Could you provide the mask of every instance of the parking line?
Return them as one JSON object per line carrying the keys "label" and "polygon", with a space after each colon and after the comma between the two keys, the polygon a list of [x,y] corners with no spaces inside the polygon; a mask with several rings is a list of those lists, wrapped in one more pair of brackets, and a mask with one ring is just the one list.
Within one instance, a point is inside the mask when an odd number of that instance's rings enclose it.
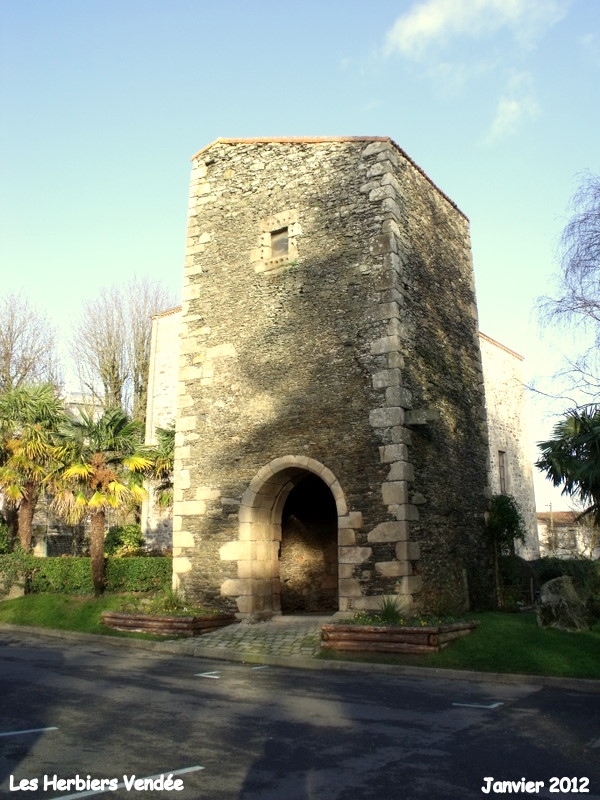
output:
{"label": "parking line", "polygon": [[[155,780],[159,778],[163,775],[177,776],[205,769],[201,766],[194,766],[173,771],[166,770],[158,774],[141,778],[135,780]],[[100,790],[91,790],[53,798],[53,800],[78,800],[82,798],[106,793],[113,790],[107,789],[102,789]],[[115,789],[125,788],[125,782],[120,782]]]}
{"label": "parking line", "polygon": [[600,737],[595,739],[594,739],[587,743],[586,746],[588,748],[600,748]]}
{"label": "parking line", "polygon": [[4,732],[0,732],[0,737],[14,736],[19,735],[37,733],[54,730],[58,730],[58,727],[53,726],[51,727],[47,727],[35,729],[30,729],[15,731]]}
{"label": "parking line", "polygon": [[474,704],[453,702],[452,705],[454,706],[472,708],[494,709],[498,707],[503,705],[503,702],[497,702],[490,704]]}

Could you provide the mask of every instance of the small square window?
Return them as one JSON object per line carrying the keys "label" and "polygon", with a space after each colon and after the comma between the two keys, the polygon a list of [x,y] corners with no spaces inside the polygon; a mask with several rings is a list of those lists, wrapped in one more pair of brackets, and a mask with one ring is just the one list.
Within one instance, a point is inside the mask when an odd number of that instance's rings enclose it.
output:
{"label": "small square window", "polygon": [[266,272],[274,274],[294,266],[297,262],[298,256],[298,238],[302,233],[298,220],[298,209],[288,209],[264,218],[259,221],[260,232],[256,244],[250,255],[250,261],[254,266],[254,270],[259,273]]}
{"label": "small square window", "polygon": [[275,231],[271,232],[270,236],[271,250],[271,258],[287,257],[289,251],[288,234],[288,228],[286,227]]}

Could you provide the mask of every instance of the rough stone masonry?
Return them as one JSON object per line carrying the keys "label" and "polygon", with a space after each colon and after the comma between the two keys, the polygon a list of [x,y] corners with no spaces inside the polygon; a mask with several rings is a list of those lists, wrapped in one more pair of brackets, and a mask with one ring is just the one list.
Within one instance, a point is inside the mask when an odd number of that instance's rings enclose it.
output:
{"label": "rough stone masonry", "polygon": [[193,158],[183,304],[180,323],[173,534],[175,583],[189,597],[243,614],[266,615],[289,611],[374,609],[385,596],[394,595],[405,609],[456,607],[488,600],[491,585],[489,552],[484,530],[489,474],[486,415],[468,220],[392,140],[386,137],[218,139]]}

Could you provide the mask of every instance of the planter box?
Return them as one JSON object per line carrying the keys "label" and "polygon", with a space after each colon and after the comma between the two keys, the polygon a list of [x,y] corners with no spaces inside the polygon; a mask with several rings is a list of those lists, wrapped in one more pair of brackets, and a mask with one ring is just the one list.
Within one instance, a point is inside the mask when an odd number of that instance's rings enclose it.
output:
{"label": "planter box", "polygon": [[164,635],[195,636],[229,625],[237,621],[233,614],[219,614],[203,616],[168,616],[106,611],[102,615],[102,623],[108,627],[119,631],[140,632]]}
{"label": "planter box", "polygon": [[321,647],[328,650],[366,652],[383,652],[425,654],[438,652],[457,639],[467,635],[479,625],[478,621],[435,626],[414,627],[342,624],[326,624],[321,627]]}

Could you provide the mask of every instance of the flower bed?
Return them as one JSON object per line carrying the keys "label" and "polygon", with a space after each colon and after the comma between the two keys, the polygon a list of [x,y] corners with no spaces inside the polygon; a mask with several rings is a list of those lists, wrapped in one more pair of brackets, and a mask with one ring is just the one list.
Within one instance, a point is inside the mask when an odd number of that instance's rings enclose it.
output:
{"label": "flower bed", "polygon": [[397,625],[371,625],[334,623],[323,625],[321,629],[321,647],[328,650],[364,652],[383,652],[424,654],[438,652],[457,639],[467,635],[480,624],[476,621],[433,625],[425,625],[417,627]]}
{"label": "flower bed", "polygon": [[104,611],[101,616],[103,624],[115,630],[133,632],[141,632],[162,635],[197,636],[234,623],[236,619],[233,614],[217,614],[201,616],[168,615],[148,614],[124,612]]}

